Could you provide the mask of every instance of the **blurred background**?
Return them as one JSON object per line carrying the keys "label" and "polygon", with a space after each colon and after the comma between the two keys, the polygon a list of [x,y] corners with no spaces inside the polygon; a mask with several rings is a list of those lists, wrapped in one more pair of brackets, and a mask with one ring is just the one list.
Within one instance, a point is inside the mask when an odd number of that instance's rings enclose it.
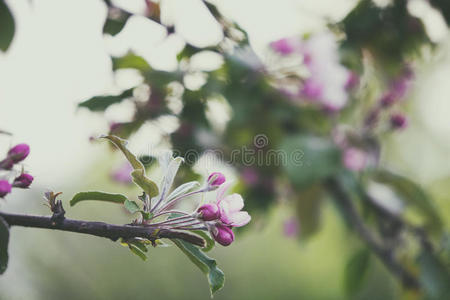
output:
{"label": "blurred background", "polygon": [[[16,33],[9,50],[0,54],[0,129],[13,132],[13,136],[0,136],[0,149],[4,154],[12,144],[23,142],[30,144],[31,153],[24,166],[36,178],[30,190],[19,190],[0,204],[3,211],[46,215],[50,212],[43,204],[42,194],[48,189],[63,192],[62,199],[67,202],[76,191],[92,189],[114,191],[134,196],[139,192],[131,186],[114,182],[109,174],[122,165],[124,159],[103,143],[91,142],[89,138],[109,131],[111,122],[126,122],[132,119],[135,107],[128,102],[112,105],[101,117],[77,106],[80,102],[100,94],[116,93],[141,83],[143,79],[131,69],[112,72],[110,56],[122,56],[131,50],[145,59],[155,70],[174,71],[178,66],[177,55],[188,42],[202,48],[217,43],[223,33],[199,0],[164,0],[165,18],[173,20],[178,32],[166,38],[165,28],[141,16],[132,16],[119,34],[103,36],[102,29],[108,11],[103,1],[81,0],[18,0],[6,2],[15,17]],[[0,277],[0,299],[206,299],[210,297],[206,279],[175,247],[151,249],[148,261],[144,262],[129,254],[126,248],[107,240],[83,235],[34,229],[13,228],[9,248],[10,258],[8,271]],[[242,232],[230,247],[216,247],[211,253],[227,276],[224,288],[215,295],[215,299],[349,299],[343,287],[343,273],[349,258],[362,244],[340,219],[332,202],[324,201],[320,219],[320,231],[306,241],[286,233],[286,224],[293,216],[291,207],[280,196],[278,206],[271,206],[262,217],[256,218],[253,226]],[[450,178],[450,84],[450,37],[443,15],[424,1],[410,1],[409,12],[423,22],[428,38],[436,45],[432,53],[424,53],[424,59],[415,70],[415,82],[405,109],[408,113],[409,126],[402,131],[383,137],[382,163],[421,184],[434,198],[434,203],[442,215],[445,228],[449,229],[450,207],[448,198]],[[270,60],[267,50],[269,43],[281,38],[323,30],[331,23],[340,22],[359,2],[355,0],[282,0],[278,1],[254,0],[227,0],[218,5],[223,14],[239,24],[248,34],[252,48],[261,61]],[[353,295],[352,299],[399,299],[408,296],[380,262],[372,260],[364,287]],[[168,118],[144,126],[130,138],[130,148],[143,154],[148,147],[169,147],[161,136],[174,131],[178,125],[173,119]],[[130,221],[124,210],[116,206],[89,203],[66,210],[69,218],[103,221],[120,224]],[[211,170],[223,171],[229,180],[239,180],[235,170],[224,163],[204,164],[200,161],[193,168],[203,177]],[[143,9],[144,1],[123,1],[113,1],[133,13]],[[200,68],[213,68],[218,59],[205,57],[198,61]],[[222,114],[220,107],[216,118],[224,125],[231,116]],[[376,5],[388,5],[389,1],[377,0]]]}

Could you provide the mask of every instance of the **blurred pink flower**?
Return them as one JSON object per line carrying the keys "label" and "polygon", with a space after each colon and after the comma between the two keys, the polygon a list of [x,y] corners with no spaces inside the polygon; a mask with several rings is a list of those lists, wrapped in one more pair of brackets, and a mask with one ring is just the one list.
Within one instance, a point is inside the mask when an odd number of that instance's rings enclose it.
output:
{"label": "blurred pink flower", "polygon": [[368,160],[368,156],[366,152],[357,148],[353,147],[348,147],[350,148],[345,149],[343,153],[343,157],[342,158],[344,166],[348,169],[354,171],[359,171],[365,168],[367,164]]}
{"label": "blurred pink flower", "polygon": [[299,223],[297,217],[292,217],[284,221],[284,235],[287,237],[293,238],[298,236],[299,232]]}
{"label": "blurred pink flower", "polygon": [[275,51],[282,55],[288,55],[299,50],[300,48],[301,43],[298,37],[290,37],[288,38],[283,38],[274,42],[270,43],[270,47]]}
{"label": "blurred pink flower", "polygon": [[250,167],[247,167],[243,169],[241,175],[244,182],[248,185],[255,185],[259,180],[259,176],[257,172],[257,171]]}
{"label": "blurred pink flower", "polygon": [[332,111],[340,110],[345,106],[348,100],[347,90],[354,80],[354,74],[341,65],[339,56],[338,47],[334,35],[330,33],[323,33],[314,35],[302,43],[300,52],[304,55],[304,62],[310,73],[301,91],[301,95],[320,103],[326,108]]}
{"label": "blurred pink flower", "polygon": [[126,184],[128,184],[132,183],[132,180],[131,173],[133,169],[129,162],[125,162],[125,163],[111,173],[111,177],[114,181]]}

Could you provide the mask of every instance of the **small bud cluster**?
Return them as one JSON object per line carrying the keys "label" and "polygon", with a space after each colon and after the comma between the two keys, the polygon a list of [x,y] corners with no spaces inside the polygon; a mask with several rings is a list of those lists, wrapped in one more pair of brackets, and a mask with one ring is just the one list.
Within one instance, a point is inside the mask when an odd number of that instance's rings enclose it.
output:
{"label": "small bud cluster", "polygon": [[414,76],[412,69],[408,66],[406,66],[399,76],[393,80],[391,82],[388,89],[381,97],[372,110],[370,110],[366,118],[365,123],[366,128],[373,129],[377,124],[380,118],[381,113],[385,111],[389,112],[389,128],[393,130],[402,129],[406,128],[408,123],[406,118],[403,114],[390,112],[388,111],[396,104],[400,103],[404,99],[411,87]]}
{"label": "small bud cluster", "polygon": [[[31,184],[33,180],[33,176],[29,174],[22,171],[17,175],[17,173],[13,167],[20,163],[28,156],[30,152],[30,147],[26,144],[18,144],[10,149],[7,154],[5,158],[0,162],[0,198],[4,197],[11,192],[13,187],[16,188],[28,188]],[[11,176],[14,179],[10,180]]]}

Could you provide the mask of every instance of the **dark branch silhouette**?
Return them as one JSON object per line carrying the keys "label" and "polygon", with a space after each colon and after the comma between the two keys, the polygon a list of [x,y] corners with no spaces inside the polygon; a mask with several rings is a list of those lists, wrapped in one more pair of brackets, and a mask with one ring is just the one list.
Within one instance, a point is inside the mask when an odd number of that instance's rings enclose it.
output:
{"label": "dark branch silhouette", "polygon": [[56,219],[51,217],[30,215],[12,214],[0,212],[0,218],[3,218],[9,226],[17,226],[57,230],[80,233],[107,238],[116,241],[120,238],[128,239],[136,237],[145,238],[151,241],[162,238],[175,239],[180,239],[190,243],[201,247],[205,247],[205,241],[199,236],[179,231],[167,229],[160,229],[156,227],[149,226],[127,225],[118,225],[101,222],[86,221],[62,218],[63,219]]}

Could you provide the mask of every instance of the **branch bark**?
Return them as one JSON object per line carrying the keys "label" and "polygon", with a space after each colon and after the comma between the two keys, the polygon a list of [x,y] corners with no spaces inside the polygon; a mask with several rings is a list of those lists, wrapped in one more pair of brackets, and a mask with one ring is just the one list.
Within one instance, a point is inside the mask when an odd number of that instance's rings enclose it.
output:
{"label": "branch bark", "polygon": [[205,247],[205,242],[201,237],[181,231],[166,229],[160,229],[156,227],[148,226],[118,225],[101,222],[97,222],[69,219],[54,220],[50,217],[30,215],[12,214],[0,212],[0,218],[3,218],[9,226],[17,226],[37,228],[57,230],[87,234],[95,236],[107,238],[116,241],[120,238],[128,238],[139,237],[148,239],[152,241],[162,238],[175,239],[180,239],[190,243],[201,247]]}
{"label": "branch bark", "polygon": [[326,181],[326,186],[329,192],[340,205],[347,215],[354,229],[373,252],[393,274],[397,276],[405,287],[415,289],[419,288],[419,283],[416,277],[405,268],[401,264],[395,260],[394,253],[394,249],[387,247],[366,225],[357,210],[354,204],[347,194],[336,180],[331,178]]}

